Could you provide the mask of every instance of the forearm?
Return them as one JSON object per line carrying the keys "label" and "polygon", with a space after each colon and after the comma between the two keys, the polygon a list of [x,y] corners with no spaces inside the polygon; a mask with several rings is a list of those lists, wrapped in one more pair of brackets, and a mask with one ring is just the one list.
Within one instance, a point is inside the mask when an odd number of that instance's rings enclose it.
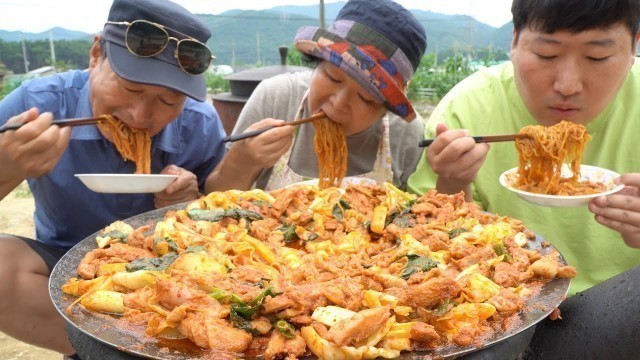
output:
{"label": "forearm", "polygon": [[13,191],[21,182],[21,180],[8,180],[10,181],[6,181],[0,182],[0,200],[4,199],[7,195]]}
{"label": "forearm", "polygon": [[208,177],[205,186],[206,194],[215,191],[223,191],[232,189],[243,190],[249,190],[262,170],[261,166],[256,166],[249,161],[232,147],[215,169]]}
{"label": "forearm", "polygon": [[465,201],[469,202],[473,201],[473,197],[470,183],[465,184],[447,180],[442,178],[443,177],[438,177],[436,184],[436,190],[441,193],[448,194],[456,194],[464,190],[465,196]]}

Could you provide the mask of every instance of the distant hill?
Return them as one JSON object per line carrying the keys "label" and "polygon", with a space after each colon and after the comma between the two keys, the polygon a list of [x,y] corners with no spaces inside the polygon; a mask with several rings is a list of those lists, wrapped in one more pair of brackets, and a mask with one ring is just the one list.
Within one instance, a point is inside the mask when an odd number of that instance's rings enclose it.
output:
{"label": "distant hill", "polygon": [[[19,31],[12,31],[0,30],[0,40],[10,42],[26,40],[26,41],[41,40],[49,40],[49,30],[38,33],[27,33]],[[59,27],[50,29],[53,40],[76,40],[90,37],[92,35],[82,32],[64,29]]]}
{"label": "distant hill", "polygon": [[283,45],[290,46],[299,27],[307,25],[318,26],[318,20],[300,15],[290,14],[285,17],[280,13],[273,11],[243,11],[232,14],[225,13],[218,15],[199,15],[206,24],[211,28],[212,36],[208,44],[217,57],[216,62],[223,64],[234,64],[238,65],[245,64],[274,64],[279,62],[278,47]]}
{"label": "distant hill", "polygon": [[[291,46],[298,28],[306,25],[319,26],[319,5],[301,6],[285,5],[266,10],[256,11],[231,10],[218,15],[202,14],[197,15],[211,28],[212,38],[208,43],[217,58],[216,63],[237,65],[235,67],[278,64],[279,60],[277,48],[282,45]],[[485,24],[465,15],[448,15],[419,10],[411,10],[426,29],[428,38],[428,52],[437,52],[439,57],[445,58],[456,52],[468,53],[474,50],[490,47],[499,51],[508,51],[511,39],[512,28],[510,23],[498,28]],[[23,38],[28,40],[49,39],[49,31],[36,34],[0,30],[0,40],[10,42],[19,41]],[[54,40],[71,40],[84,39],[91,40],[91,34],[57,28],[53,28],[52,33]],[[325,4],[325,18],[327,26],[335,19],[339,11],[346,2]]]}
{"label": "distant hill", "polygon": [[507,44],[506,49],[510,49],[511,41],[512,43],[513,29],[513,23],[509,22],[494,31],[493,38],[495,41],[495,43]]}
{"label": "distant hill", "polygon": [[[315,19],[319,19],[319,5],[304,6],[287,5],[283,6],[278,6],[269,10],[276,12],[281,13],[298,15],[306,17]],[[337,2],[333,3],[325,4],[325,19],[328,26],[336,17],[338,13],[347,2]]]}
{"label": "distant hill", "polygon": [[[239,64],[273,64],[279,61],[277,47],[283,45],[291,46],[298,28],[306,25],[319,26],[318,5],[311,6],[280,6],[261,11],[245,11],[233,10],[217,15],[199,15],[212,30],[212,38],[208,44],[216,55],[218,63],[230,64],[234,63]],[[411,10],[426,30],[428,39],[428,52],[438,52],[443,57],[449,56],[456,52],[467,52],[477,49],[491,47],[496,50],[507,52],[510,45],[512,29],[511,22],[498,29],[465,15],[447,15],[427,11]],[[325,19],[327,26],[333,21],[345,2],[325,4]],[[258,43],[261,51],[258,55]]]}
{"label": "distant hill", "polygon": [[453,51],[467,51],[476,48],[485,48],[489,46],[502,50],[507,51],[509,48],[510,35],[508,41],[504,41],[495,27],[482,23],[467,15],[446,15],[428,11],[412,10],[412,11],[421,24],[425,27],[428,39],[428,52],[435,52],[437,46],[437,51],[447,53]]}

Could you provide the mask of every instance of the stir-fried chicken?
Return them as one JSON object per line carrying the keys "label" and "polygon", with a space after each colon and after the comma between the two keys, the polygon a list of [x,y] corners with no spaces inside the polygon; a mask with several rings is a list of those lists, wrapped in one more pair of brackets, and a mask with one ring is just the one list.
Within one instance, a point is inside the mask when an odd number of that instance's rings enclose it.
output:
{"label": "stir-fried chicken", "polygon": [[525,300],[532,293],[527,282],[548,282],[555,278],[575,277],[575,269],[564,264],[553,248],[543,253],[527,249],[526,242],[534,237],[518,220],[485,213],[475,204],[465,202],[463,193],[451,196],[430,191],[418,198],[387,184],[383,186],[361,185],[320,190],[311,186],[295,186],[268,193],[260,191],[212,193],[189,205],[186,210],[170,211],[153,230],[147,225],[128,231],[126,239],[106,236],[100,248],[87,253],[76,270],[85,281],[72,280],[62,289],[70,294],[91,299],[80,303],[94,312],[102,309],[89,307],[101,300],[93,297],[100,289],[113,306],[103,308],[116,309],[131,323],[146,326],[146,335],[186,337],[213,358],[262,355],[267,359],[294,359],[314,353],[318,358],[393,358],[410,349],[432,349],[452,344],[467,346],[490,336],[483,333],[499,331],[499,326],[488,327],[488,318],[495,322],[526,310]]}
{"label": "stir-fried chicken", "polygon": [[410,335],[411,339],[430,347],[440,340],[440,336],[432,325],[419,321],[412,325]]}
{"label": "stir-fried chicken", "polygon": [[81,261],[77,269],[77,273],[84,279],[92,279],[96,276],[99,266],[103,264],[124,263],[143,258],[149,258],[156,257],[156,255],[148,250],[135,247],[121,243],[116,243],[105,249],[96,249],[89,252]]}
{"label": "stir-fried chicken", "polygon": [[252,336],[246,332],[235,328],[231,326],[224,320],[211,316],[205,312],[191,312],[178,324],[178,330],[197,345],[203,348],[212,349],[235,353],[242,353],[248,348],[252,340]]}
{"label": "stir-fried chicken", "polygon": [[520,311],[524,306],[524,302],[521,297],[516,294],[512,291],[508,289],[501,289],[499,294],[493,295],[487,302],[495,306],[497,311],[501,312],[504,315],[508,315]]}
{"label": "stir-fried chicken", "polygon": [[494,282],[503,287],[516,287],[520,280],[520,271],[514,266],[506,262],[500,262],[495,265],[493,280]]}
{"label": "stir-fried chicken", "polygon": [[412,308],[430,308],[439,304],[444,300],[457,297],[462,289],[455,280],[447,278],[433,278],[421,284],[415,285],[410,287],[400,288],[389,288],[388,292],[397,296],[401,305],[408,306]]}
{"label": "stir-fried chicken", "polygon": [[357,313],[352,317],[341,321],[336,324],[329,329],[326,335],[327,339],[340,346],[349,346],[361,340],[365,339],[385,324],[391,315],[388,307],[379,307],[363,310]]}
{"label": "stir-fried chicken", "polygon": [[295,359],[305,354],[306,350],[306,344],[304,340],[297,331],[294,337],[290,339],[285,338],[279,331],[273,331],[264,354],[265,360],[272,360],[278,358],[288,356],[287,359]]}

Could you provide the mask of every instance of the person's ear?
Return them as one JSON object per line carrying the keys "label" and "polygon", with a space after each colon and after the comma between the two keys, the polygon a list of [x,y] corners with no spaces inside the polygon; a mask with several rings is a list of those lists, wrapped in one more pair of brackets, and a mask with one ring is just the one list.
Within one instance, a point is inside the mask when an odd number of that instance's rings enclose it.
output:
{"label": "person's ear", "polygon": [[90,55],[89,68],[91,69],[97,66],[99,63],[101,59],[102,55],[102,50],[100,44],[101,39],[101,35],[94,35],[94,39],[93,44],[90,50]]}
{"label": "person's ear", "polygon": [[513,54],[517,46],[519,34],[515,28],[514,27],[513,31],[511,47],[510,52],[510,56],[513,57]]}
{"label": "person's ear", "polygon": [[632,50],[632,54],[635,56],[637,53],[638,48],[638,44],[640,40],[640,31],[637,33],[636,34],[634,40],[634,45]]}

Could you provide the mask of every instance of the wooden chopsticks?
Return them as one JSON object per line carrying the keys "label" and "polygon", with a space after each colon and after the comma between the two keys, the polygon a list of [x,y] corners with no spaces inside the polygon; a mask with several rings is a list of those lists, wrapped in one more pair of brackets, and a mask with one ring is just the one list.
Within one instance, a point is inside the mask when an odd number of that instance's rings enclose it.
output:
{"label": "wooden chopsticks", "polygon": [[[245,139],[251,137],[259,135],[265,132],[279,126],[269,126],[263,128],[234,135],[228,136],[222,139],[224,143],[228,142],[232,142]],[[309,117],[285,123],[281,126],[294,126],[305,123],[309,122],[326,117],[326,113],[320,112]]]}
{"label": "wooden chopsticks", "polygon": [[[54,120],[51,125],[56,125],[60,127],[71,126],[78,126],[94,124],[106,121],[106,116],[98,116],[100,117],[86,118],[76,118],[60,120]],[[7,125],[0,127],[0,134],[10,130],[16,130],[26,124],[22,123],[23,124]]]}
{"label": "wooden chopsticks", "polygon": [[[478,136],[473,137],[476,143],[491,142],[496,142],[513,141],[518,138],[526,138],[529,136],[522,134],[510,134],[506,135],[500,135]],[[436,139],[424,139],[419,142],[418,147],[428,147]]]}

